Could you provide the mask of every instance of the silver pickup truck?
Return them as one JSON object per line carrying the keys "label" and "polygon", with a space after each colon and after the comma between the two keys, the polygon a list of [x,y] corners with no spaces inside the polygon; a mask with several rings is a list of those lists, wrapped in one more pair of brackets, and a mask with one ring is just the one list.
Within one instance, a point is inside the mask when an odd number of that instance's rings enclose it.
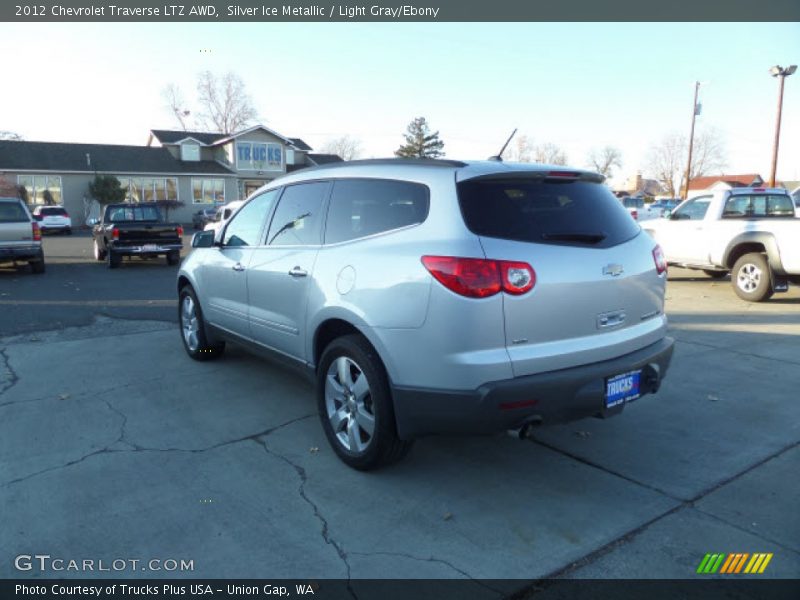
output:
{"label": "silver pickup truck", "polygon": [[787,291],[789,283],[800,284],[800,219],[796,218],[792,197],[782,188],[735,188],[706,193],[686,200],[664,218],[646,222],[642,226],[661,246],[669,264],[703,271],[711,277],[722,278],[730,271],[734,291],[742,299],[755,302],[766,300],[776,292]]}
{"label": "silver pickup truck", "polygon": [[38,274],[46,272],[39,225],[32,217],[24,203],[19,198],[12,198],[0,197],[0,265],[9,263],[15,265],[19,263],[28,262],[33,272]]}

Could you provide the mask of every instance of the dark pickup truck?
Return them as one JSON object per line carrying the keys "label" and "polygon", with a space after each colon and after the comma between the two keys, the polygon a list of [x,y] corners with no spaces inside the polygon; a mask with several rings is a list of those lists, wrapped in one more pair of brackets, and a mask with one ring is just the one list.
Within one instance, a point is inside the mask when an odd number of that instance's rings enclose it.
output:
{"label": "dark pickup truck", "polygon": [[175,265],[179,263],[182,244],[183,227],[176,223],[164,223],[158,206],[154,203],[125,203],[107,205],[104,209],[101,219],[89,223],[93,225],[93,242],[95,259],[99,261],[106,260],[109,268],[119,267],[123,256],[138,256],[142,258],[154,258],[159,255],[165,255],[168,265]]}

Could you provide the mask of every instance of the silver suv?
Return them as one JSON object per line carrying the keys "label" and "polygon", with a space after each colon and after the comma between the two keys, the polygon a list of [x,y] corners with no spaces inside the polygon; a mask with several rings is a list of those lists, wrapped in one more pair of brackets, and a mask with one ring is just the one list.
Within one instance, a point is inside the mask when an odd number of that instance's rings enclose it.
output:
{"label": "silver suv", "polygon": [[667,267],[660,249],[638,226],[597,174],[558,167],[482,162],[415,160],[370,160],[306,169],[271,182],[253,195],[220,231],[197,233],[177,279],[182,340],[189,356],[200,361],[220,356],[226,341],[236,341],[298,367],[316,379],[318,408],[325,433],[338,456],[351,467],[367,470],[402,458],[416,437],[438,433],[487,433],[619,413],[627,402],[657,390],[671,359],[673,340],[667,337],[663,307]]}
{"label": "silver suv", "polygon": [[28,262],[33,273],[40,274],[45,272],[45,260],[42,246],[40,225],[31,215],[25,204],[18,198],[0,197],[0,267],[10,263],[15,266],[19,263]]}

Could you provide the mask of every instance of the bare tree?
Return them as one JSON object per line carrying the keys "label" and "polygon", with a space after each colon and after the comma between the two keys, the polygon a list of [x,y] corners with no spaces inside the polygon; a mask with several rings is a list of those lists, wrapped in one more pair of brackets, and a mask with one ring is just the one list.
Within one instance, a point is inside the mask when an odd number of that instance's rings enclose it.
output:
{"label": "bare tree", "polygon": [[559,146],[551,142],[547,142],[535,146],[532,151],[533,162],[538,163],[557,165],[566,165],[568,161],[566,154]]}
{"label": "bare tree", "polygon": [[243,129],[255,120],[257,116],[257,112],[245,90],[245,84],[238,75],[230,71],[219,77],[207,70],[199,74],[197,86],[198,101],[203,110],[199,117],[200,124],[207,129],[212,129],[225,133],[231,133]]}
{"label": "bare tree", "polygon": [[331,139],[324,144],[322,148],[323,153],[335,154],[347,161],[353,160],[359,158],[362,152],[362,144],[359,139],[348,135],[345,135],[340,137]]}
{"label": "bare tree", "polygon": [[589,154],[587,164],[607,178],[613,177],[613,167],[621,168],[622,164],[620,150],[611,146],[606,146],[599,150],[592,148]]}
{"label": "bare tree", "polygon": [[162,96],[170,113],[175,117],[184,131],[188,131],[187,123],[191,112],[188,108],[180,89],[176,84],[172,83],[163,88]]}
{"label": "bare tree", "polygon": [[528,136],[526,135],[520,135],[508,145],[502,155],[502,160],[512,162],[530,163],[533,146]]}
{"label": "bare tree", "polygon": [[22,136],[12,131],[0,130],[0,140],[19,141],[23,140]]}
{"label": "bare tree", "polygon": [[[679,197],[685,186],[685,172],[688,155],[688,142],[685,136],[675,133],[671,133],[664,137],[661,142],[652,146],[648,152],[646,166],[651,173],[661,184],[671,197]],[[695,136],[691,170],[689,176],[690,180],[714,172],[720,172],[726,163],[725,150],[720,134],[714,129],[708,129],[698,132]]]}

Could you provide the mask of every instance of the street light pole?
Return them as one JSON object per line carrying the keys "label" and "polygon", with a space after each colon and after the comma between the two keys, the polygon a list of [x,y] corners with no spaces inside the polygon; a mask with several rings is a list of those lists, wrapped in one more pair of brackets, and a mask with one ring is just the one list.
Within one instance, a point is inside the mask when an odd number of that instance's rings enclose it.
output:
{"label": "street light pole", "polygon": [[776,174],[779,143],[781,122],[784,87],[784,82],[786,77],[793,74],[797,70],[797,65],[791,65],[785,69],[777,65],[772,67],[769,71],[773,77],[780,77],[776,125],[773,149],[771,172],[769,186],[775,187]]}
{"label": "street light pole", "polygon": [[695,126],[695,121],[697,114],[697,101],[700,82],[696,80],[695,86],[692,115],[688,152],[688,156],[685,180],[685,192],[683,197],[685,200],[688,196],[689,186],[689,182],[691,171],[694,132]]}

